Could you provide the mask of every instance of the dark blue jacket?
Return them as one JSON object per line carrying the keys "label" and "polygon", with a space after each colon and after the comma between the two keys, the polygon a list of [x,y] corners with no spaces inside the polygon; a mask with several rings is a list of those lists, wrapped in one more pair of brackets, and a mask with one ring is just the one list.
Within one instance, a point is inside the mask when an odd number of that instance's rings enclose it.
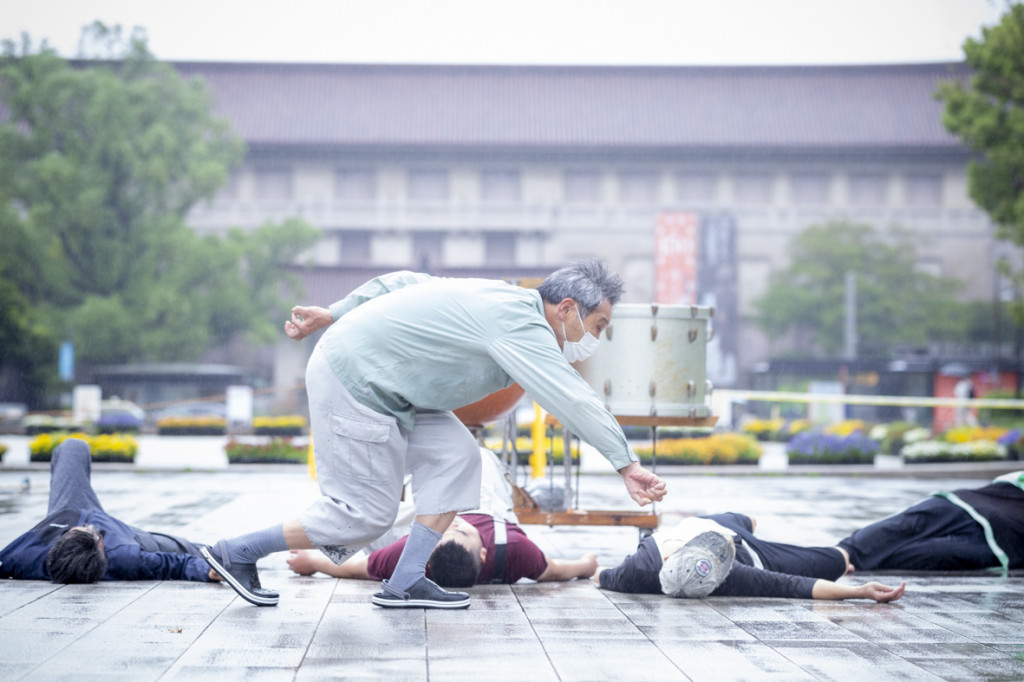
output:
{"label": "dark blue jacket", "polygon": [[0,578],[35,579],[50,580],[45,568],[47,552],[61,534],[69,528],[89,524],[105,532],[104,543],[108,566],[103,580],[178,580],[209,581],[208,574],[209,567],[203,559],[189,554],[144,550],[143,546],[155,546],[148,532],[128,525],[100,510],[64,509],[49,515],[35,527],[17,538],[0,552]]}

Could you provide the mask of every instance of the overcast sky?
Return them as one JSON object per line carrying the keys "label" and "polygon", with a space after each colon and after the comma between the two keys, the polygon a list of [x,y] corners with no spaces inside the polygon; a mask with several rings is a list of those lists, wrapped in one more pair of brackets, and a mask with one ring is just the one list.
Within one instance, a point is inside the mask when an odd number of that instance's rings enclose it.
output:
{"label": "overcast sky", "polygon": [[980,37],[981,26],[992,26],[1006,10],[1006,0],[312,0],[263,3],[243,0],[5,0],[0,3],[0,38],[14,38],[27,31],[36,43],[45,38],[63,57],[75,56],[81,27],[95,20],[129,29],[139,25],[147,30],[151,50],[159,59],[180,60],[399,63],[632,64],[824,64],[950,61],[963,59],[961,45],[967,36]]}

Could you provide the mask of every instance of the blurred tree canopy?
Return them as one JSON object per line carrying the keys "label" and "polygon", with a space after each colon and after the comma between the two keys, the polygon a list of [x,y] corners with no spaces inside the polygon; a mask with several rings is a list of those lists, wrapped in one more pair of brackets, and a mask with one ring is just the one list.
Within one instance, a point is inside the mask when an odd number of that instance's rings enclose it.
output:
{"label": "blurred tree canopy", "polygon": [[968,168],[969,192],[974,201],[989,214],[1000,230],[1000,236],[1024,247],[1024,4],[1013,4],[997,26],[982,29],[982,40],[967,39],[963,46],[966,61],[973,71],[969,86],[957,81],[941,83],[935,95],[945,102],[943,120],[945,127],[973,149],[981,153],[981,158],[971,161]]}
{"label": "blurred tree canopy", "polygon": [[914,246],[906,234],[896,231],[881,239],[870,226],[835,222],[809,228],[794,238],[789,251],[791,265],[787,269],[773,274],[767,291],[755,304],[758,314],[758,324],[770,338],[777,339],[790,334],[800,353],[837,355],[844,347],[846,272],[856,273],[856,321],[859,356],[885,356],[893,346],[943,340],[967,341],[977,320],[969,305],[955,298],[963,285],[957,280],[933,276],[917,269]]}
{"label": "blurred tree canopy", "polygon": [[[0,294],[5,318],[19,319],[25,330],[53,345],[72,339],[78,364],[197,360],[208,350],[241,334],[256,344],[274,339],[284,304],[278,299],[295,285],[279,266],[291,263],[317,240],[317,230],[297,219],[248,233],[236,229],[224,237],[199,235],[184,223],[189,210],[200,201],[211,199],[244,157],[244,145],[224,120],[213,117],[211,95],[201,80],[184,80],[171,66],[158,62],[148,50],[144,34],[138,31],[123,39],[119,29],[97,23],[83,30],[82,43],[106,59],[70,62],[58,56],[44,43],[36,50],[26,35],[19,45],[5,40],[0,61],[0,101],[7,115],[0,121]],[[3,353],[0,362],[35,363],[41,359]],[[55,351],[50,361],[56,373]]]}

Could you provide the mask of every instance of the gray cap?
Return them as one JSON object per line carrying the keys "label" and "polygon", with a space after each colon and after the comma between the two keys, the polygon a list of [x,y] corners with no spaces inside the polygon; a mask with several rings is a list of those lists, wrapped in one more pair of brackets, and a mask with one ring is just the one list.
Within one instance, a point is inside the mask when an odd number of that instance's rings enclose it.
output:
{"label": "gray cap", "polygon": [[715,531],[707,531],[699,534],[669,556],[665,561],[659,573],[659,577],[663,593],[673,597],[698,598],[706,597],[723,582],[731,570],[735,556],[735,545],[731,537]]}

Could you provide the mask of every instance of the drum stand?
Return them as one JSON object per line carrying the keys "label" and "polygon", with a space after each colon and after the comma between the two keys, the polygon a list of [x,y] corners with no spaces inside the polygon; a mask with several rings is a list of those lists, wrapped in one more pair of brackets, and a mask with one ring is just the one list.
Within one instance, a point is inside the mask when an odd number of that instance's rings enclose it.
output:
{"label": "drum stand", "polygon": [[[579,465],[576,465],[576,485],[574,494],[572,482],[573,474],[572,451],[571,447],[573,435],[568,428],[563,427],[563,458],[565,510],[542,510],[522,489],[517,489],[515,512],[521,525],[549,525],[624,526],[637,528],[641,538],[653,532],[659,525],[660,515],[657,511],[657,503],[652,503],[648,511],[598,510],[581,510],[577,508],[579,503]],[[718,417],[689,418],[685,417],[642,417],[617,415],[616,420],[623,426],[649,426],[651,430],[652,446],[651,472],[656,473],[657,426],[679,426],[702,427],[714,426]],[[512,457],[511,461],[513,480],[516,480],[515,422],[506,423],[503,441],[503,457],[510,427],[512,431]],[[548,415],[547,426],[554,426],[558,422]]]}

